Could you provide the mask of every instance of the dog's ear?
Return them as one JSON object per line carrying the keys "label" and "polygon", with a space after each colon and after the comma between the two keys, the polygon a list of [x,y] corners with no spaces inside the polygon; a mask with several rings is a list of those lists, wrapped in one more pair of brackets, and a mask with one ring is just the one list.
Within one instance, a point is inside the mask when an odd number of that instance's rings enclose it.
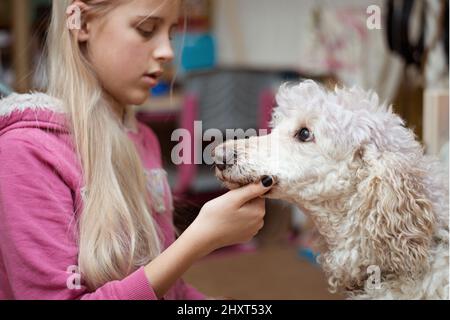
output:
{"label": "dog's ear", "polygon": [[432,240],[433,229],[435,224],[435,217],[431,203],[426,192],[425,178],[426,172],[416,163],[423,157],[419,153],[415,155],[398,152],[380,152],[376,145],[368,145],[357,152],[357,156],[362,160],[363,167],[359,173],[362,177],[358,192],[360,205],[359,210],[361,226],[369,241],[364,241],[368,247],[363,249],[371,253],[371,260],[376,261],[382,272],[415,275],[428,266],[429,247]]}

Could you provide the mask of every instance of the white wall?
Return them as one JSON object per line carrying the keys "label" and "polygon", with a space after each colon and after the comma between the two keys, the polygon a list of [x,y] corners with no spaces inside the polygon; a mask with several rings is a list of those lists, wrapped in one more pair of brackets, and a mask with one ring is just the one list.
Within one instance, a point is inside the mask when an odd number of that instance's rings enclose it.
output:
{"label": "white wall", "polygon": [[214,31],[218,41],[218,61],[221,66],[241,66],[268,69],[273,68],[282,69],[287,68],[313,75],[321,75],[329,73],[328,67],[323,64],[330,52],[326,48],[318,37],[313,21],[313,13],[316,8],[321,7],[325,32],[335,33],[329,37],[344,37],[349,40],[346,49],[336,54],[338,59],[347,60],[356,65],[356,69],[346,68],[334,72],[344,84],[351,85],[356,84],[368,89],[373,89],[379,93],[382,99],[390,101],[396,91],[401,77],[402,65],[399,60],[388,53],[384,40],[384,30],[366,30],[368,39],[363,43],[359,43],[354,30],[350,30],[344,25],[335,24],[333,12],[343,8],[354,8],[365,14],[365,9],[372,4],[377,4],[383,8],[384,0],[340,0],[336,1],[324,0],[214,0]]}

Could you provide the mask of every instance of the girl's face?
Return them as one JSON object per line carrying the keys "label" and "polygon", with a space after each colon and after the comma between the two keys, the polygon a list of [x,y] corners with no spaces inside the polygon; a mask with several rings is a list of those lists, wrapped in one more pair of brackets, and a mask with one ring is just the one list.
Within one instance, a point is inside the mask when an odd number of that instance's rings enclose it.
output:
{"label": "girl's face", "polygon": [[[178,21],[179,9],[179,0],[131,0],[118,6],[109,12],[105,16],[93,19],[86,24],[84,37],[87,44],[87,54],[105,92],[120,106],[131,105],[140,105],[149,97],[150,89],[155,86],[163,71],[164,63],[171,61],[174,55],[171,45],[171,35]],[[82,34],[79,39],[84,39]]]}

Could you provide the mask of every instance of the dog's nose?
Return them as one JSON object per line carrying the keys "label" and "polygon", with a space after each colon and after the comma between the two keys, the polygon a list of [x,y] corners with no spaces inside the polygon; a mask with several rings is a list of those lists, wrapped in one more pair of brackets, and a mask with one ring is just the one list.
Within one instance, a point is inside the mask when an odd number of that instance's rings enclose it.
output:
{"label": "dog's nose", "polygon": [[234,150],[229,150],[233,148],[228,147],[227,149],[226,145],[222,145],[215,148],[212,152],[212,156],[214,160],[215,164],[216,167],[221,171],[225,170],[225,169],[230,167],[234,165],[235,154]]}

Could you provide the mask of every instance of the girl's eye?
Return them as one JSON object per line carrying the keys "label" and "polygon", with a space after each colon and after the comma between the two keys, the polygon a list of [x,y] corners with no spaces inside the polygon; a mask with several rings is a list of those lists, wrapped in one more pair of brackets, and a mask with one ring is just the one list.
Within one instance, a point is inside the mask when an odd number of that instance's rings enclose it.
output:
{"label": "girl's eye", "polygon": [[145,38],[149,38],[153,35],[154,31],[154,28],[150,29],[148,29],[138,28],[139,33]]}
{"label": "girl's eye", "polygon": [[155,22],[151,21],[146,21],[136,26],[137,31],[145,38],[150,38],[155,32],[157,28],[157,24]]}
{"label": "girl's eye", "polygon": [[313,140],[314,138],[314,136],[312,132],[307,128],[301,128],[296,134],[296,138],[301,141],[304,142],[309,142]]}
{"label": "girl's eye", "polygon": [[178,26],[174,26],[170,29],[169,34],[169,39],[172,41],[173,40],[176,33],[177,27]]}

